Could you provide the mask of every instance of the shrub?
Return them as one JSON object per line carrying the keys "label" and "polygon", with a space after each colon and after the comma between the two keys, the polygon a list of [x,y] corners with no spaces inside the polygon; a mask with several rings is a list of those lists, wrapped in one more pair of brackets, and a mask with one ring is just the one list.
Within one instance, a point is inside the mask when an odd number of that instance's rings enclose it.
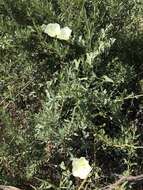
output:
{"label": "shrub", "polygon": [[[60,189],[65,188],[71,190],[76,188],[80,185],[80,180],[74,179],[71,173],[71,158],[84,156],[89,160],[93,168],[92,174],[87,180],[85,185],[90,189],[100,189],[116,179],[118,175],[134,175],[142,173],[142,155],[141,150],[142,142],[142,119],[142,105],[141,96],[137,95],[142,93],[141,81],[142,77],[141,73],[142,63],[142,14],[141,9],[142,5],[139,1],[109,0],[102,1],[70,0],[63,1],[51,0],[46,1],[34,0],[29,1],[27,0],[2,0],[0,3],[0,28],[1,32],[0,47],[1,54],[0,63],[1,80],[0,84],[1,94],[1,104],[0,135],[1,139],[0,158],[0,168],[1,172],[0,183],[8,184],[22,187],[22,188],[43,190],[50,189]],[[72,29],[72,38],[68,41],[64,41],[52,38],[42,32],[41,24],[55,23],[59,23],[62,27],[67,26]],[[125,189],[132,188],[126,184]]]}

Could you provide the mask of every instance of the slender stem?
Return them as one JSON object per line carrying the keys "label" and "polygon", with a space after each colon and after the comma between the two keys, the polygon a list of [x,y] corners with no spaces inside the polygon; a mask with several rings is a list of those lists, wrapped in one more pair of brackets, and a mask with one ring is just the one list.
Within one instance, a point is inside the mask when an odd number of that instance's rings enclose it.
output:
{"label": "slender stem", "polygon": [[131,99],[143,97],[143,94],[139,94],[139,95],[132,96],[128,96],[124,98],[121,100],[122,99],[116,100],[114,101],[118,102],[122,102],[120,101]]}
{"label": "slender stem", "polygon": [[81,190],[84,186],[87,181],[87,179],[88,177],[84,179],[81,184],[78,188],[77,190]]}

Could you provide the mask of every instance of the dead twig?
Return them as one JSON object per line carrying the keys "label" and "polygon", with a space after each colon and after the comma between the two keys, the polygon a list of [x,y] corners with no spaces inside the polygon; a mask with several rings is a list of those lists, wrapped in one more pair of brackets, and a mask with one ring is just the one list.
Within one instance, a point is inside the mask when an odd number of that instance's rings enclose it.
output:
{"label": "dead twig", "polygon": [[114,190],[119,186],[126,182],[135,183],[143,181],[143,173],[142,175],[134,176],[123,176],[114,183],[103,188],[100,190]]}
{"label": "dead twig", "polygon": [[0,185],[0,190],[21,190],[21,189],[11,186]]}

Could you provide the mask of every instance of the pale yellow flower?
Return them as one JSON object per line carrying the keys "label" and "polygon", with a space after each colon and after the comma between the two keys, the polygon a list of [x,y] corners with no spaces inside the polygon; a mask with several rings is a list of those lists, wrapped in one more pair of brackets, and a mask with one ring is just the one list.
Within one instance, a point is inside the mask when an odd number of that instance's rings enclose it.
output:
{"label": "pale yellow flower", "polygon": [[66,40],[66,41],[70,39],[72,31],[69,27],[60,28],[60,25],[57,23],[50,23],[47,25],[43,24],[41,27],[43,31],[43,32],[47,34],[51,37],[57,38],[61,40]]}
{"label": "pale yellow flower", "polygon": [[60,26],[59,24],[55,23],[50,23],[45,27],[44,32],[45,33],[47,34],[51,37],[56,37],[61,33]]}
{"label": "pale yellow flower", "polygon": [[77,158],[73,159],[72,166],[72,172],[73,176],[78,177],[82,179],[86,179],[91,171],[92,169],[90,165],[89,164],[88,160],[87,160],[83,157],[79,158],[79,159]]}
{"label": "pale yellow flower", "polygon": [[61,40],[69,40],[71,35],[72,30],[68,27],[63,27],[65,28],[61,28],[59,35],[57,35],[57,38]]}

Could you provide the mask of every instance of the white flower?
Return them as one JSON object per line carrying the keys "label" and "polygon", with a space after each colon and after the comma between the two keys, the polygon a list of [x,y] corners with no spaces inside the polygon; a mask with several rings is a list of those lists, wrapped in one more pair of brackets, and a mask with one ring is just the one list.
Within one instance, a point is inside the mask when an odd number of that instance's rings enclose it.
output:
{"label": "white flower", "polygon": [[73,176],[78,177],[82,179],[86,179],[91,171],[92,169],[90,165],[89,164],[88,160],[87,160],[83,157],[79,158],[79,159],[77,158],[73,159],[72,166],[72,172]]}
{"label": "white flower", "polygon": [[60,26],[59,24],[55,23],[50,23],[45,27],[44,32],[45,33],[47,34],[51,37],[56,37],[61,33]]}
{"label": "white flower", "polygon": [[72,30],[68,27],[63,27],[65,28],[61,28],[59,35],[57,35],[57,38],[63,40],[69,40],[71,35]]}
{"label": "white flower", "polygon": [[59,39],[62,40],[69,40],[70,36],[71,36],[72,30],[68,27],[60,28],[60,25],[57,23],[50,23],[47,25],[43,24],[41,27],[44,33],[48,34],[50,37],[54,37]]}

